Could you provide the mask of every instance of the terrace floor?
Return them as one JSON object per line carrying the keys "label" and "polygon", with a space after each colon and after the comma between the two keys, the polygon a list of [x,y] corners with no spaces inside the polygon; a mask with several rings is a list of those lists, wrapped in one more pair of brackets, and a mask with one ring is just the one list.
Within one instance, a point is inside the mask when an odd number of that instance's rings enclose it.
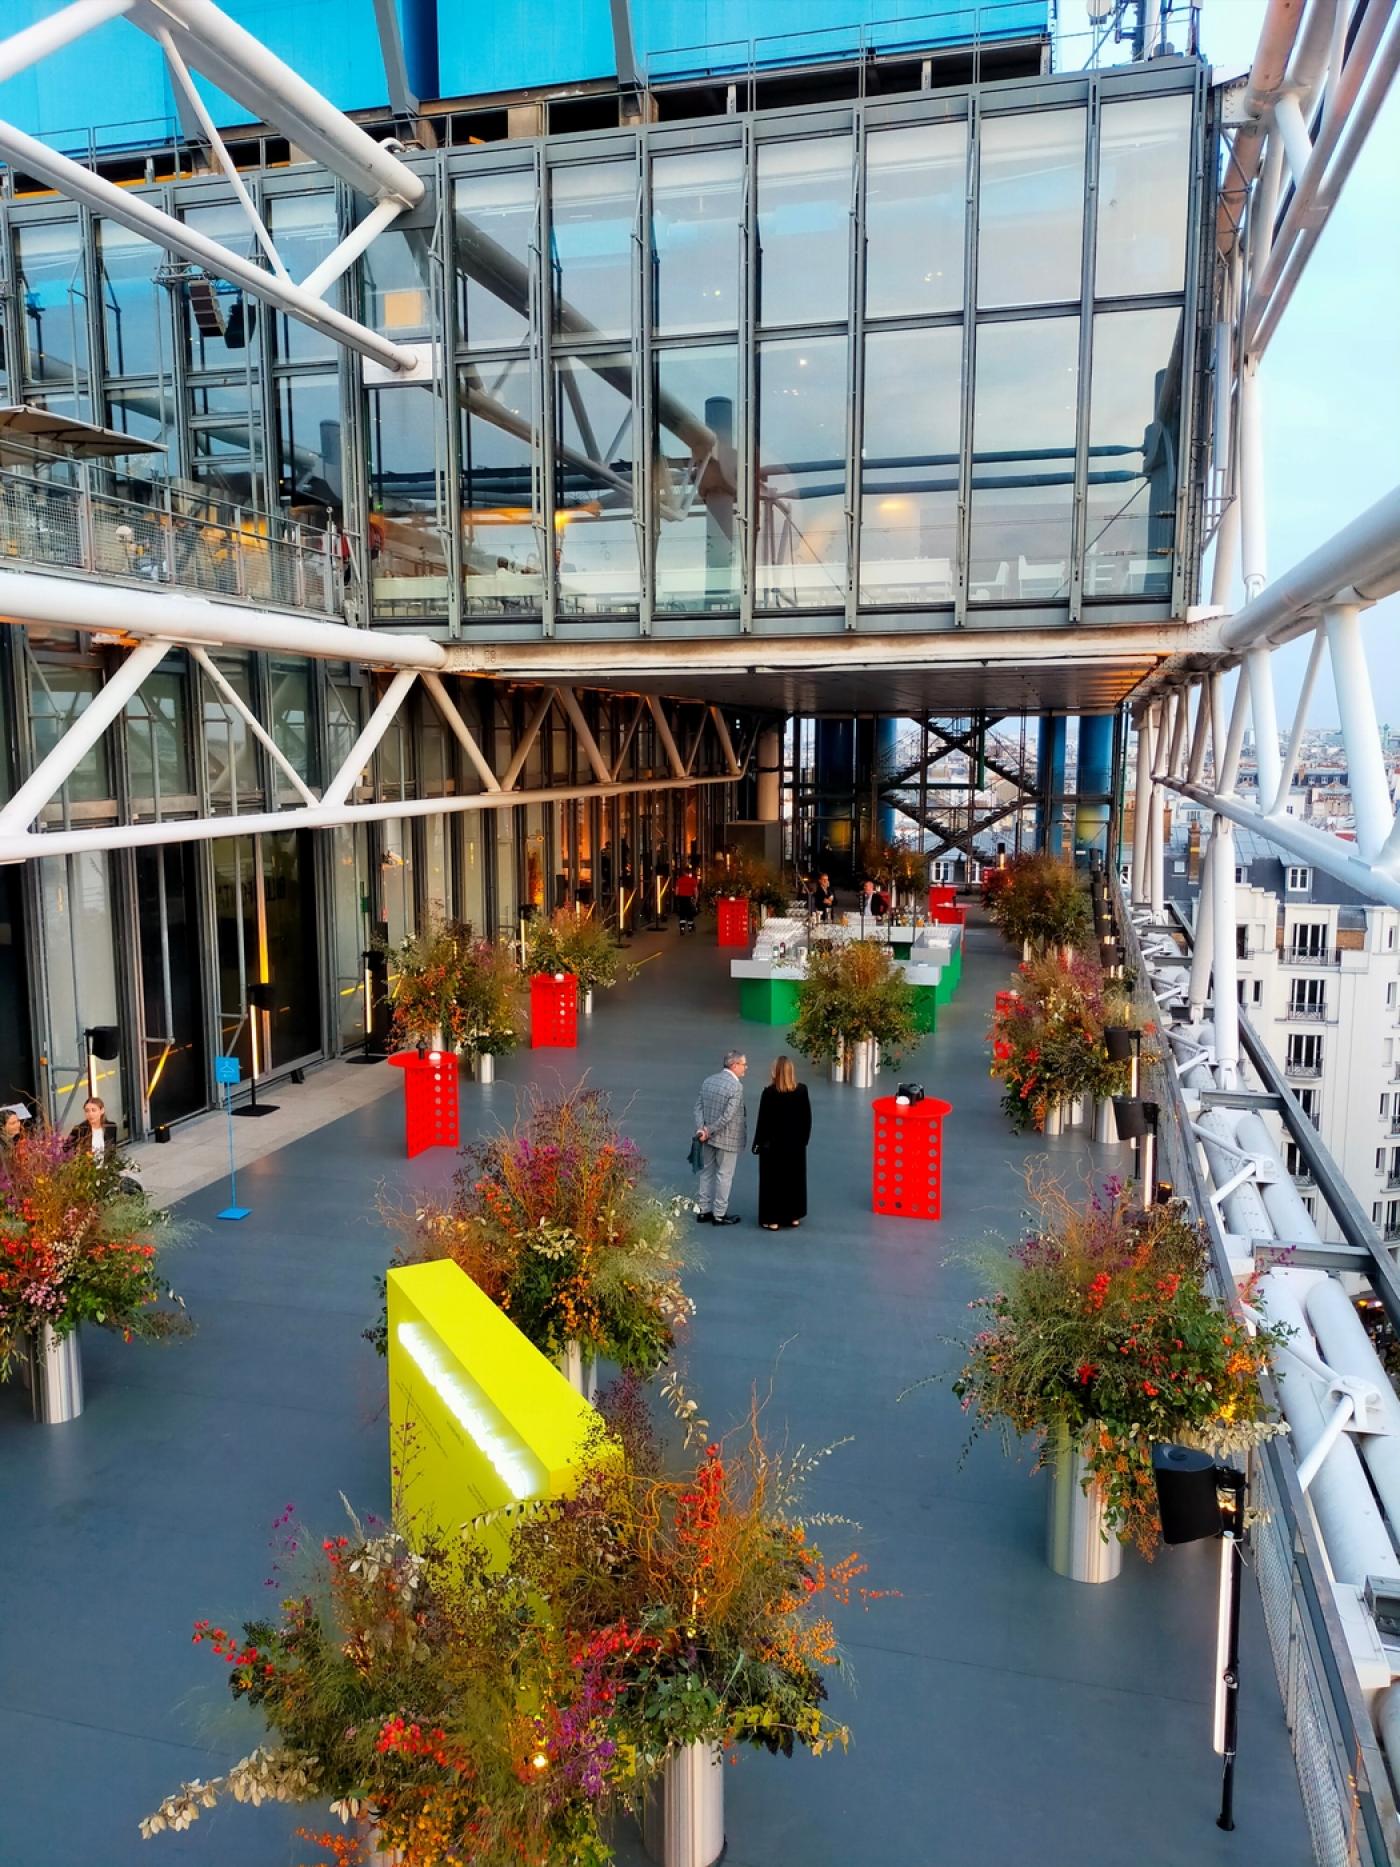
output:
{"label": "terrace floor", "polygon": [[[810,1220],[777,1236],[755,1228],[755,1163],[741,1162],[733,1206],[748,1222],[718,1233],[702,1227],[687,1381],[717,1431],[746,1413],[752,1388],[767,1394],[770,1433],[812,1447],[855,1435],[816,1471],[811,1508],[855,1517],[870,1585],[900,1594],[839,1618],[854,1684],[835,1683],[832,1708],[854,1731],[850,1754],[788,1760],[747,1752],[727,1775],[729,1867],[1130,1867],[1304,1867],[1313,1859],[1256,1595],[1246,1594],[1236,1834],[1215,1827],[1220,1769],[1210,1747],[1216,1550],[1203,1545],[1165,1553],[1152,1565],[1129,1553],[1119,1580],[1094,1588],[1053,1576],[1043,1558],[1044,1479],[982,1440],[960,1464],[966,1423],[946,1383],[897,1399],[910,1383],[952,1365],[978,1274],[954,1255],[991,1235],[1015,1237],[1026,1159],[1048,1151],[1071,1177],[1116,1164],[1116,1151],[1012,1135],[986,1072],[985,1024],[1012,959],[994,931],[973,922],[961,991],[911,1064],[929,1091],[949,1099],[943,1223],[877,1218],[869,1209],[871,1121],[866,1093],[815,1080]],[[0,1390],[0,1492],[8,1541],[0,1629],[0,1857],[10,1867],[285,1867],[313,1856],[293,1835],[305,1812],[232,1806],[206,1813],[189,1833],[142,1842],[136,1824],[185,1777],[212,1775],[258,1740],[253,1722],[224,1698],[220,1668],[188,1638],[198,1616],[233,1621],[264,1611],[272,1523],[288,1505],[317,1536],[339,1529],[342,1491],[357,1507],[383,1513],[388,1491],[384,1366],[362,1339],[387,1249],[375,1212],[377,1189],[444,1186],[455,1162],[446,1152],[404,1163],[399,1100],[386,1097],[343,1114],[239,1172],[248,1221],[216,1223],[226,1189],[211,1183],[179,1208],[199,1228],[172,1268],[200,1331],[189,1343],[129,1346],[98,1332],[85,1339],[87,1413],[63,1429],[31,1426],[18,1383]],[[726,952],[672,935],[638,940],[629,958],[657,957],[600,1003],[575,1053],[526,1052],[506,1061],[493,1088],[461,1085],[464,1134],[510,1119],[520,1085],[588,1077],[613,1094],[659,1183],[683,1187],[694,1089],[731,1042],[748,1046],[751,1109],[785,1033],[741,1023]]]}

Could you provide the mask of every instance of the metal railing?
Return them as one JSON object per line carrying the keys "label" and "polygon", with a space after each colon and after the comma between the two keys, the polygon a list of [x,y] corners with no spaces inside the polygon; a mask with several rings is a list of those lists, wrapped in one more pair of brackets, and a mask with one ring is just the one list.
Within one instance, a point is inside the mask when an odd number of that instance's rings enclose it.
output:
{"label": "metal railing", "polygon": [[[1259,1515],[1250,1533],[1251,1554],[1312,1843],[1319,1867],[1391,1867],[1400,1856],[1400,1819],[1385,1762],[1349,1649],[1314,1518],[1298,1479],[1287,1435],[1266,1441],[1250,1458],[1251,1500]],[[1400,1326],[1400,1272],[1385,1252],[1275,1062],[1241,1012],[1240,1045],[1295,1145],[1300,1169],[1310,1174],[1346,1239],[1352,1266],[1368,1277],[1394,1325]],[[1161,1061],[1148,1066],[1145,1093],[1158,1102],[1158,1168],[1206,1227],[1214,1284],[1223,1298],[1236,1305],[1237,1293],[1220,1215],[1210,1195],[1176,1069]],[[1117,918],[1144,1014],[1157,1018],[1162,1014],[1149,989],[1140,944],[1115,877]],[[1191,932],[1178,914],[1178,928],[1189,953]],[[1385,1239],[1400,1237],[1399,1225]]]}
{"label": "metal railing", "polygon": [[1280,956],[1282,963],[1290,965],[1326,967],[1332,967],[1341,965],[1340,948],[1313,950],[1294,948],[1282,949]]}
{"label": "metal railing", "polygon": [[1325,1022],[1327,1018],[1327,1007],[1322,1004],[1307,1004],[1289,1003],[1286,1015],[1289,1021]]}
{"label": "metal railing", "polygon": [[184,588],[248,603],[340,614],[344,610],[345,563],[339,534],[159,483],[150,483],[148,499],[133,499],[102,490],[88,462],[54,462],[69,478],[14,465],[0,468],[0,567],[11,562],[131,584]]}
{"label": "metal railing", "polygon": [[1290,1057],[1285,1060],[1284,1069],[1286,1075],[1293,1078],[1306,1079],[1320,1078],[1322,1071],[1321,1061],[1301,1061]]}

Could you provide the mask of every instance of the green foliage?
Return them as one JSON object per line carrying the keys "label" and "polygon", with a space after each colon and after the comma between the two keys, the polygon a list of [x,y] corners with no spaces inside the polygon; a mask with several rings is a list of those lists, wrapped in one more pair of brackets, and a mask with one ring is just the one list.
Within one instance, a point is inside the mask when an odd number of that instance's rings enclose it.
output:
{"label": "green foliage", "polygon": [[835,942],[817,941],[810,947],[796,1025],[788,1036],[793,1046],[814,1061],[832,1061],[843,1047],[868,1037],[877,1041],[893,1063],[919,1036],[913,990],[886,943],[855,940]]}
{"label": "green foliage", "polygon": [[611,988],[618,980],[621,970],[618,948],[609,929],[594,915],[562,907],[547,919],[538,918],[526,924],[527,970],[532,974],[572,973],[577,979],[579,991]]}
{"label": "green foliage", "polygon": [[999,878],[994,891],[984,891],[988,914],[1012,943],[1056,947],[1082,944],[1089,934],[1092,916],[1088,897],[1069,862],[1048,855],[1026,854],[1015,857],[1005,870],[994,871]]}
{"label": "green foliage", "polygon": [[[1131,1065],[1110,1061],[1103,1034],[1109,1025],[1140,1026],[1149,1037],[1156,1026],[1142,1025],[1132,1001],[1120,983],[1106,981],[1096,958],[1079,952],[1064,960],[1056,950],[1020,966],[1017,989],[995,1014],[991,1030],[992,1054],[991,1075],[1003,1082],[1002,1108],[1017,1129],[1042,1129],[1050,1106],[1085,1095],[1102,1098],[1128,1093]],[[1141,1053],[1146,1061],[1153,1055],[1150,1045]]]}
{"label": "green foliage", "polygon": [[522,985],[510,944],[476,940],[465,923],[449,922],[427,927],[389,952],[390,997],[393,1007],[391,1039],[399,1048],[420,1047],[438,1042],[470,1054],[504,1054],[516,1046],[523,1019]]}

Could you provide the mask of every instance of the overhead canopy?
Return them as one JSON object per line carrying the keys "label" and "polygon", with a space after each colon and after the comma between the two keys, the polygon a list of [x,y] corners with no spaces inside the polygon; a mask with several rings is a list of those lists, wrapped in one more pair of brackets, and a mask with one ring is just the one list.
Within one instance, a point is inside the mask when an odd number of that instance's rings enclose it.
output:
{"label": "overhead canopy", "polygon": [[41,407],[23,404],[0,406],[0,459],[24,459],[38,447],[61,450],[75,458],[105,459],[133,453],[157,453],[162,451],[160,444],[150,442]]}

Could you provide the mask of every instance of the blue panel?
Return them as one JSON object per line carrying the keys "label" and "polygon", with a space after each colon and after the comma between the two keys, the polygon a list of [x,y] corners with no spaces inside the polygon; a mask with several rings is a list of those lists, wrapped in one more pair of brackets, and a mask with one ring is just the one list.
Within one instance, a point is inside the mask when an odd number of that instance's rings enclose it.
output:
{"label": "blue panel", "polygon": [[[0,113],[33,135],[72,153],[90,146],[111,149],[146,143],[174,133],[178,125],[173,91],[160,49],[150,37],[124,21],[113,21],[0,86]],[[371,108],[387,103],[387,87],[374,18],[373,0],[223,0],[226,11],[335,104],[346,110]],[[59,0],[3,0],[4,28],[16,30],[58,10]],[[249,112],[200,80],[199,88],[217,125],[231,127],[251,121]],[[429,96],[434,82],[430,59],[424,59],[419,4],[406,32],[406,40],[420,49],[410,63],[410,75]],[[416,0],[400,0],[412,13]]]}
{"label": "blue panel", "polygon": [[499,0],[492,6],[465,6],[458,0],[439,0],[438,19],[439,84],[444,97],[471,96],[614,76],[616,68],[608,0],[552,0],[545,6],[538,0]]}

